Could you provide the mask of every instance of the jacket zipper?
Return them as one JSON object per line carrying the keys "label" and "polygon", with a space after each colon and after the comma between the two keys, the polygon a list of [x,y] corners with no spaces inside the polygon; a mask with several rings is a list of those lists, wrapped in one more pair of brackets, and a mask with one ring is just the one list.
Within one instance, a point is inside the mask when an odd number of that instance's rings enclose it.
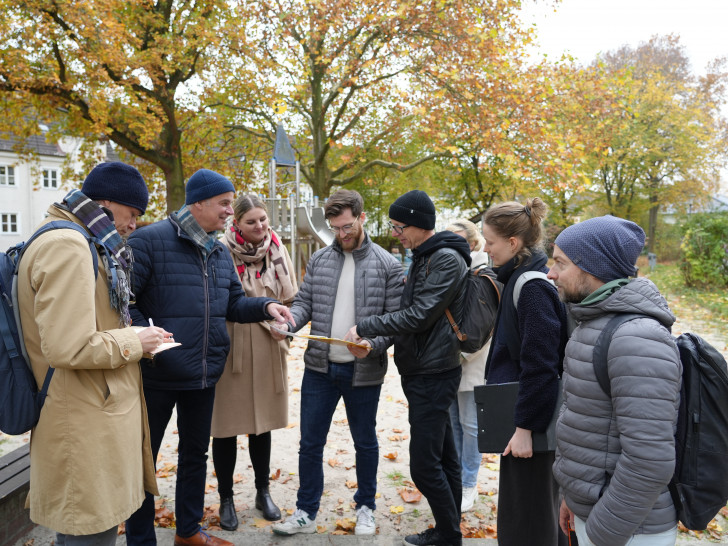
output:
{"label": "jacket zipper", "polygon": [[204,307],[204,330],[202,354],[202,363],[203,369],[202,384],[202,388],[207,388],[207,383],[206,379],[207,375],[207,355],[209,331],[209,279],[207,269],[207,259],[198,248],[198,250],[201,258],[203,271],[203,285],[205,306]]}

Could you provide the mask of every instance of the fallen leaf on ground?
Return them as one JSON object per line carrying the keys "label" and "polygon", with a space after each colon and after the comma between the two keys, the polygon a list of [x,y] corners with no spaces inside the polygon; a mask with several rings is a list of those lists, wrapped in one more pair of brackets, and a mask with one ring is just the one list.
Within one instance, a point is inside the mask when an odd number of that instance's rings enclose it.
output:
{"label": "fallen leaf on ground", "polygon": [[341,464],[338,460],[334,458],[330,458],[328,461],[329,466],[333,467],[334,468],[340,465]]}
{"label": "fallen leaf on ground", "polygon": [[394,461],[397,459],[398,455],[397,451],[392,453],[389,453],[384,455],[384,458]]}
{"label": "fallen leaf on ground", "polygon": [[257,528],[263,528],[267,527],[271,525],[276,522],[274,522],[265,520],[266,519],[260,518],[254,518],[254,520],[251,526]]}
{"label": "fallen leaf on ground", "polygon": [[352,481],[348,480],[345,483],[346,487],[350,489],[354,489],[358,487],[358,483],[356,481]]}
{"label": "fallen leaf on ground", "polygon": [[390,508],[390,512],[394,514],[400,514],[404,512],[404,506],[400,505],[398,506],[391,506]]}
{"label": "fallen leaf on ground", "polygon": [[277,469],[270,477],[271,480],[277,480],[279,479],[281,474],[281,470],[279,469]]}
{"label": "fallen leaf on ground", "polygon": [[402,488],[398,491],[404,502],[409,503],[416,503],[420,501],[422,497],[422,495],[420,491],[416,489]]}
{"label": "fallen leaf on ground", "polygon": [[337,531],[342,531],[346,534],[353,533],[356,525],[356,520],[351,518],[344,518],[336,520],[336,530],[332,533],[336,534]]}

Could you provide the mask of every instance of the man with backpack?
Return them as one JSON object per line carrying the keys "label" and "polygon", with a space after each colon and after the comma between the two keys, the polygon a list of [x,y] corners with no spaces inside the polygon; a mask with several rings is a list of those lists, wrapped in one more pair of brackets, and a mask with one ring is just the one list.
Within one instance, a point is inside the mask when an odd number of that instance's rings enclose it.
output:
{"label": "man with backpack", "polygon": [[131,255],[123,237],[135,230],[137,217],[144,213],[148,200],[147,186],[138,170],[119,162],[98,164],[86,178],[81,190],[71,190],[62,201],[51,206],[43,223],[56,222],[80,226],[83,230],[55,228],[41,234],[28,247],[19,264],[17,284],[19,313],[27,353],[36,382],[42,385],[50,366],[54,369],[40,417],[31,434],[30,490],[28,500],[31,521],[57,531],[56,544],[67,545],[88,544],[115,545],[118,525],[141,505],[146,491],[157,493],[139,362],[143,353],[153,350],[172,335],[161,328],[149,328],[138,332],[131,328],[128,307],[131,295],[128,280],[132,264]]}
{"label": "man with backpack", "polygon": [[395,336],[394,357],[409,406],[410,440],[410,472],[414,483],[426,498],[435,517],[435,526],[420,533],[407,536],[404,544],[414,545],[459,546],[462,542],[460,515],[462,495],[461,468],[454,441],[449,411],[456,398],[461,378],[460,343],[446,315],[448,308],[455,324],[462,324],[468,269],[471,262],[470,247],[465,239],[449,231],[435,232],[436,211],[433,202],[423,190],[412,190],[399,197],[389,208],[390,228],[404,248],[413,250],[413,259],[398,311],[362,319],[346,335],[352,340],[377,336]]}
{"label": "man with backpack", "polygon": [[[557,451],[553,470],[563,494],[559,523],[566,534],[572,520],[581,546],[674,545],[677,532],[677,514],[668,486],[675,470],[675,434],[680,402],[681,364],[677,346],[669,330],[675,319],[655,285],[646,278],[630,278],[637,274],[635,263],[644,246],[645,233],[636,223],[611,216],[602,216],[570,226],[556,238],[554,250],[554,263],[548,274],[578,325],[569,340],[564,360],[564,407],[557,423]],[[610,395],[600,385],[595,366],[599,356],[599,337],[614,317],[622,314],[639,314],[618,327],[604,346]]]}

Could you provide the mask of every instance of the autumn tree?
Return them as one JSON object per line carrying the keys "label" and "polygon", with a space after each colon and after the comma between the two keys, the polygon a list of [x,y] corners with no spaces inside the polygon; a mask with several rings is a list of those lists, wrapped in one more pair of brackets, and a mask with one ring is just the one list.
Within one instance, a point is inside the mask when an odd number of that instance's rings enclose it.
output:
{"label": "autumn tree", "polygon": [[[446,132],[434,131],[422,148],[414,150],[402,145],[428,124],[431,107],[441,100],[444,87],[472,66],[495,67],[509,51],[524,46],[510,29],[516,27],[515,13],[520,3],[516,0],[488,3],[477,0],[323,0],[315,3],[302,0],[249,0],[246,4],[248,18],[239,41],[238,57],[247,60],[239,66],[237,80],[256,84],[252,87],[236,85],[234,79],[220,94],[216,107],[228,111],[229,127],[272,141],[276,121],[283,119],[300,156],[303,175],[319,196],[326,197],[334,186],[349,185],[377,167],[406,172],[434,158],[449,155]],[[397,160],[389,151],[398,149]]]}
{"label": "autumn tree", "polygon": [[[225,165],[227,154],[222,130],[210,133],[218,124],[203,108],[210,89],[222,75],[231,59],[224,51],[227,37],[235,35],[240,14],[233,4],[220,0],[101,0],[86,2],[69,2],[58,0],[28,0],[23,2],[0,0],[0,32],[4,37],[0,49],[0,89],[5,115],[1,129],[24,137],[35,133],[39,119],[56,121],[55,134],[86,137],[90,142],[108,139],[122,150],[140,160],[140,166],[151,165],[163,172],[167,207],[172,211],[184,202],[184,178],[188,171],[217,162]],[[204,154],[194,154],[204,146]]]}
{"label": "autumn tree", "polygon": [[661,206],[707,196],[718,182],[720,169],[725,163],[725,120],[721,114],[721,108],[725,103],[725,84],[727,75],[723,63],[715,62],[705,76],[695,76],[677,36],[657,36],[633,49],[627,46],[607,54],[597,62],[604,67],[607,81],[611,82],[615,100],[612,110],[605,123],[609,130],[602,154],[594,156],[595,175],[606,192],[608,211],[628,217],[638,215],[641,209],[648,210],[648,249],[653,250],[658,214]]}

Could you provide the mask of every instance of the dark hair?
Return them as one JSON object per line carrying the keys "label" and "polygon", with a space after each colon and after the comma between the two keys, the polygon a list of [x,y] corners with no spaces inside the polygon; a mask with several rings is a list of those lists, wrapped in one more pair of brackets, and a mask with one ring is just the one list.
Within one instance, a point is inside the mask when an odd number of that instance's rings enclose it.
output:
{"label": "dark hair", "polygon": [[362,197],[358,192],[353,190],[341,189],[332,194],[328,199],[324,207],[326,220],[340,216],[347,208],[351,209],[351,212],[354,217],[359,217],[363,210],[363,201]]}
{"label": "dark hair", "polygon": [[524,205],[514,201],[505,202],[492,206],[483,216],[483,222],[492,228],[497,235],[506,238],[515,237],[523,240],[523,248],[519,251],[517,260],[519,264],[535,250],[542,249],[543,237],[542,222],[546,215],[548,208],[540,198],[528,198]]}
{"label": "dark hair", "polygon": [[260,208],[268,212],[266,205],[260,197],[254,194],[243,194],[236,199],[233,206],[234,212],[234,219],[238,221],[249,211],[255,208]]}

